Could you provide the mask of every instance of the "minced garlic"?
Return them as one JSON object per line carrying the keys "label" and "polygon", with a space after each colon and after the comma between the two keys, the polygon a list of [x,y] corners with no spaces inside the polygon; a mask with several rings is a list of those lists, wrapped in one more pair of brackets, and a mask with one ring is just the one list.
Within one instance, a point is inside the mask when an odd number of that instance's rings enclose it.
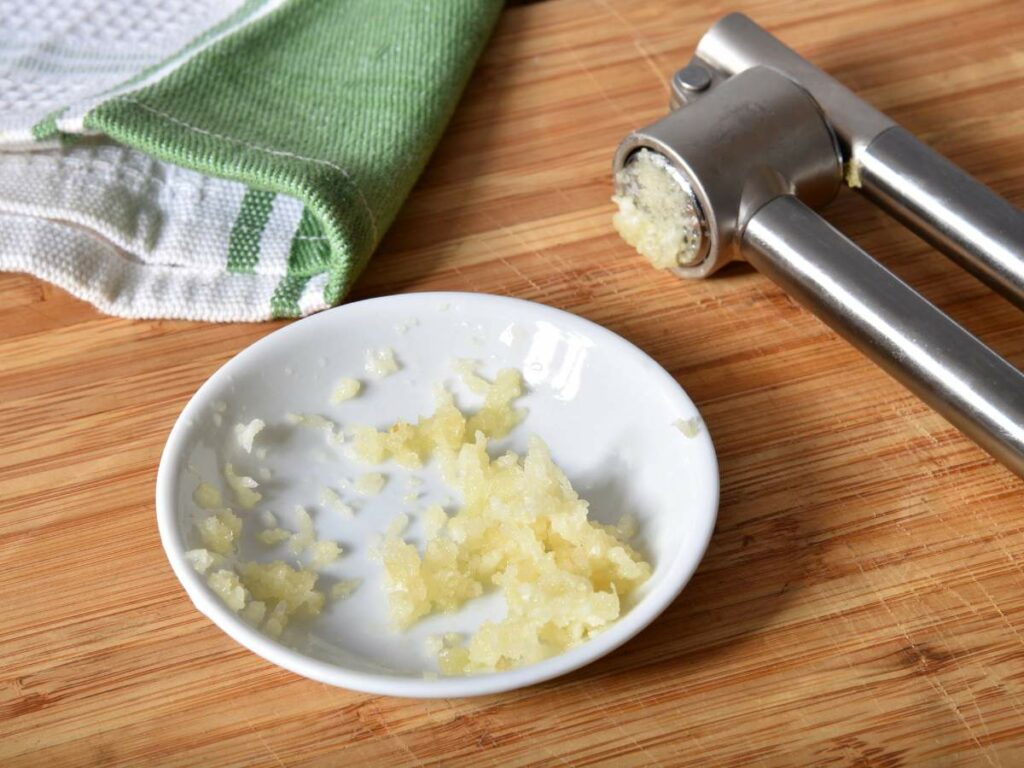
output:
{"label": "minced garlic", "polygon": [[205,482],[200,482],[193,494],[193,500],[200,508],[208,511],[212,511],[223,507],[223,501],[220,493],[218,489]]}
{"label": "minced garlic", "polygon": [[[335,562],[342,553],[342,549],[336,542],[317,539],[313,519],[304,507],[297,506],[295,512],[299,530],[295,533],[279,527],[266,528],[258,533],[257,537],[262,543],[271,546],[287,541],[289,551],[296,556],[309,553],[311,568],[318,569]],[[276,523],[276,518],[271,517]]]}
{"label": "minced garlic", "polygon": [[423,521],[425,533],[428,540],[436,538],[444,528],[448,521],[448,517],[443,508],[437,504],[433,504],[427,508],[423,514]]}
{"label": "minced garlic", "polygon": [[[379,463],[391,458],[404,467],[419,468],[426,457],[436,452],[448,454],[458,449],[466,435],[472,436],[479,430],[492,439],[503,437],[522,419],[522,412],[511,407],[511,402],[522,394],[522,376],[517,370],[509,369],[499,372],[493,383],[485,381],[463,366],[462,371],[468,387],[484,397],[484,406],[467,419],[455,405],[451,393],[441,387],[435,391],[436,408],[431,416],[420,418],[415,425],[400,421],[382,432],[371,427],[357,426],[352,429],[354,455],[366,463]],[[478,382],[484,383],[482,390]]]}
{"label": "minced garlic", "polygon": [[295,512],[298,522],[298,532],[292,535],[289,542],[289,550],[294,554],[299,555],[315,543],[315,527],[311,517],[304,507],[297,506]]}
{"label": "minced garlic", "polygon": [[263,626],[263,631],[270,636],[276,638],[280,637],[288,622],[288,606],[284,601],[280,601],[274,607]]}
{"label": "minced garlic", "polygon": [[625,166],[616,173],[614,201],[619,209],[613,218],[613,225],[623,239],[658,268],[665,269],[693,264],[700,257],[703,238],[703,227],[694,195],[689,185],[661,154],[645,149],[641,149],[630,157]]}
{"label": "minced garlic", "polygon": [[324,417],[317,414],[299,413],[286,413],[286,419],[290,424],[303,427],[322,430],[328,442],[332,445],[340,445],[344,440],[344,433],[342,429],[332,421]]}
{"label": "minced garlic", "polygon": [[255,600],[275,605],[264,629],[273,636],[279,636],[292,616],[311,617],[319,615],[324,603],[324,594],[315,589],[318,576],[313,570],[295,569],[280,560],[269,563],[246,562],[239,566],[240,581]]}
{"label": "minced garlic", "polygon": [[257,434],[265,427],[265,423],[259,419],[253,419],[248,424],[236,423],[235,430],[236,438],[240,447],[248,453],[252,453],[253,442]]}
{"label": "minced garlic", "polygon": [[207,581],[208,585],[222,600],[227,606],[236,612],[240,611],[245,607],[246,599],[246,594],[238,576],[235,572],[224,569],[212,573]]}
{"label": "minced garlic", "polygon": [[492,585],[501,588],[508,608],[504,620],[484,623],[464,646],[457,636],[445,644],[429,643],[444,674],[463,674],[509,669],[538,661],[578,645],[609,626],[621,614],[621,601],[649,577],[652,569],[627,543],[624,529],[592,523],[587,518],[587,503],[579,498],[539,437],[531,439],[525,458],[509,452],[493,460],[487,452],[488,438],[504,436],[520,419],[511,402],[521,393],[521,379],[517,371],[501,371],[492,384],[460,365],[469,389],[484,396],[484,406],[469,418],[455,407],[450,394],[440,390],[436,412],[412,425],[402,423],[383,432],[361,432],[355,440],[356,455],[371,461],[436,458],[445,481],[462,494],[463,507],[450,517],[436,504],[423,513],[426,543],[423,553],[402,539],[403,521],[393,522],[376,551],[383,566],[393,621],[401,629],[434,612],[451,612]]}
{"label": "minced garlic", "polygon": [[344,518],[349,519],[354,516],[354,510],[351,505],[347,504],[334,490],[328,487],[323,487],[321,490],[320,502],[330,510],[339,514]]}
{"label": "minced garlic", "polygon": [[362,579],[350,579],[340,581],[334,584],[329,592],[332,599],[338,600],[346,598],[353,594],[357,588],[361,585]]}
{"label": "minced garlic", "polygon": [[679,418],[673,422],[674,426],[687,438],[693,438],[700,434],[702,426],[702,421],[699,416],[687,419]]}
{"label": "minced garlic", "polygon": [[263,543],[269,546],[272,546],[292,538],[292,533],[284,529],[277,527],[262,530],[257,534],[257,538]]}
{"label": "minced garlic", "polygon": [[227,463],[222,470],[227,483],[234,493],[237,501],[244,509],[250,509],[261,500],[262,495],[253,489],[258,487],[258,483],[250,477],[236,475],[232,463]]}
{"label": "minced garlic", "polygon": [[359,493],[363,495],[375,495],[380,493],[386,483],[386,479],[381,473],[366,473],[357,478],[354,484],[354,489]]}
{"label": "minced garlic", "polygon": [[[314,588],[319,576],[314,569],[334,561],[342,552],[335,542],[312,541],[309,548],[312,553],[312,568],[295,568],[279,560],[270,563],[240,562],[233,568],[226,567],[216,570],[207,577],[208,586],[225,604],[252,625],[260,628],[271,637],[279,637],[293,617],[314,617],[320,613],[325,599],[324,594]],[[199,523],[200,533],[208,547],[221,544],[219,539],[208,541],[204,523],[221,535],[226,527],[231,533],[231,542],[241,531],[241,520],[236,517],[237,525],[227,526],[223,521],[223,513],[232,514],[225,509]],[[205,573],[213,566],[224,561],[220,554],[206,548],[187,551],[185,557],[199,573]],[[358,587],[358,581],[336,583],[331,597],[344,598]],[[292,540],[297,536],[281,529],[271,529],[275,533]],[[300,519],[300,535],[309,531]],[[272,532],[264,530],[258,537],[266,539],[263,535]]]}
{"label": "minced garlic", "polygon": [[361,382],[353,378],[344,378],[338,382],[333,391],[330,399],[332,403],[337,404],[353,398],[357,396],[361,389]]}
{"label": "minced garlic", "polygon": [[249,602],[240,612],[240,615],[247,621],[254,625],[258,625],[263,619],[266,613],[266,605],[263,601],[253,601]]}
{"label": "minced garlic", "polygon": [[392,349],[388,347],[383,347],[379,348],[373,348],[366,350],[364,367],[367,373],[377,378],[383,378],[392,374],[399,370],[399,366]]}
{"label": "minced garlic", "polygon": [[220,557],[206,549],[199,548],[191,550],[185,552],[185,557],[199,574],[205,574],[208,569],[215,564],[221,561]]}
{"label": "minced garlic", "polygon": [[203,544],[208,550],[220,555],[226,555],[233,552],[235,542],[241,533],[242,523],[240,518],[227,509],[219,509],[215,514],[205,518],[196,525]]}
{"label": "minced garlic", "polygon": [[386,530],[385,535],[391,537],[397,537],[402,535],[408,527],[409,523],[409,519],[407,515],[403,514],[399,514],[390,522]]}
{"label": "minced garlic", "polygon": [[310,566],[315,569],[318,569],[335,562],[342,553],[342,548],[335,542],[327,540],[316,540],[309,548],[311,555]]}
{"label": "minced garlic", "polygon": [[[207,580],[208,585],[230,608],[254,625],[258,625],[267,617],[262,629],[270,636],[278,638],[292,617],[314,617],[320,613],[325,599],[323,593],[314,588],[318,577],[314,570],[296,569],[281,561],[269,563],[246,562],[239,565],[238,572],[225,569],[216,571]],[[268,605],[274,606],[267,615]]]}

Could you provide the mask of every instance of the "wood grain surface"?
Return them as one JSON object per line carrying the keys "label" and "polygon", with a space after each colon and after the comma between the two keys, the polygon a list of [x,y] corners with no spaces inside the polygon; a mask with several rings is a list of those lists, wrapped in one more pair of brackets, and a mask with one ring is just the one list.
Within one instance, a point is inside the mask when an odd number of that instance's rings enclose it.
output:
{"label": "wood grain surface", "polygon": [[[657,622],[617,653],[567,677],[518,692],[470,700],[412,701],[362,695],[306,681],[242,649],[193,609],[162,556],[152,507],[157,459],[174,418],[200,383],[228,358],[278,326],[126,321],[105,317],[60,291],[23,275],[0,275],[0,765],[7,766],[120,765],[205,766],[511,765],[1024,766],[1024,485],[754,272],[738,265],[705,282],[684,282],[649,269],[610,229],[609,170],[613,149],[626,132],[664,113],[669,73],[686,61],[703,30],[733,4],[676,0],[548,0],[509,8],[433,161],[355,292],[358,298],[404,291],[458,289],[514,295],[561,307],[604,324],[642,347],[677,377],[701,408],[719,451],[723,488],[720,519],[710,551],[691,585]],[[1024,3],[953,0],[761,2],[738,6],[1013,202],[1024,206]],[[857,196],[845,192],[827,211],[831,221],[1016,364],[1024,368],[1024,316]]]}

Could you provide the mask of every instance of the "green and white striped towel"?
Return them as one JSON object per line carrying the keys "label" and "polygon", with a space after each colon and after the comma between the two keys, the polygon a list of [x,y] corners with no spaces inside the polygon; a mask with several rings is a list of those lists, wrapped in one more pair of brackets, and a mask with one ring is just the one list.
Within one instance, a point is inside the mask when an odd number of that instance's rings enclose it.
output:
{"label": "green and white striped towel", "polygon": [[302,315],[339,303],[379,242],[436,144],[501,7],[500,0],[49,0],[45,3],[0,0],[0,270],[27,272],[58,285],[113,315],[243,322]]}

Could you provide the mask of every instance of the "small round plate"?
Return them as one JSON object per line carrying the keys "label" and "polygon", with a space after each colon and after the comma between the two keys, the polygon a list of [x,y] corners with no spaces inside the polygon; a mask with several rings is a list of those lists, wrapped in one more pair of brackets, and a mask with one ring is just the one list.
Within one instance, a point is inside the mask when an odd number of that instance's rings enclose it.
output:
{"label": "small round plate", "polygon": [[[469,293],[417,293],[351,303],[298,321],[261,339],[224,365],[194,395],[174,425],[161,459],[155,494],[160,537],[174,571],[197,608],[239,643],[271,662],[311,679],[364,692],[409,697],[449,697],[488,694],[533,684],[574,670],[612,651],[648,625],[675,599],[694,572],[708,544],[716,518],[719,489],[716,455],[696,408],[674,379],[646,354],[611,331],[566,312],[523,300]],[[524,451],[529,434],[540,435],[583,499],[589,500],[591,519],[612,523],[628,512],[640,523],[634,544],[655,570],[613,626],[578,647],[534,665],[508,671],[462,677],[436,676],[436,662],[425,652],[426,637],[447,632],[472,632],[486,618],[500,618],[504,607],[499,593],[472,600],[455,614],[427,617],[403,633],[391,629],[380,567],[366,553],[398,513],[412,512],[406,539],[421,546],[423,532],[414,510],[435,502],[457,505],[430,466],[416,473],[425,480],[413,509],[406,500],[409,471],[388,463],[380,469],[389,479],[380,495],[357,499],[355,517],[346,520],[320,506],[321,489],[328,486],[349,500],[346,482],[371,469],[344,456],[320,431],[288,425],[286,413],[315,413],[344,426],[367,424],[380,428],[399,419],[413,420],[434,410],[434,384],[445,381],[465,409],[475,402],[451,369],[453,359],[479,360],[481,374],[490,377],[506,366],[521,370],[529,390],[516,404],[527,409],[526,419],[494,448]],[[252,511],[237,511],[246,521],[239,546],[240,560],[285,558],[284,547],[270,548],[255,539],[265,509],[274,512],[283,527],[295,530],[294,509],[300,504],[312,512],[318,537],[338,541],[345,553],[322,573],[318,588],[346,578],[364,580],[350,598],[328,601],[321,615],[312,621],[294,621],[278,641],[264,635],[225,606],[185,558],[185,552],[200,545],[193,528],[203,514],[192,500],[201,477],[231,499],[220,472],[229,461],[237,474],[257,478],[263,499]],[[392,347],[401,370],[376,380],[363,371],[366,349]],[[234,425],[258,418],[266,422],[251,454],[239,447]],[[330,393],[342,377],[360,378],[365,390],[353,400],[331,405]]]}

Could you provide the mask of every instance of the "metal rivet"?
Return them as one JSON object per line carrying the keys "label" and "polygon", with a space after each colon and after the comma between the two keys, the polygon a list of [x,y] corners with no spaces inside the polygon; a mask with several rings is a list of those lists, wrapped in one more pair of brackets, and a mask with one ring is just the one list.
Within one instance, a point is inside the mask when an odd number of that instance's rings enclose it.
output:
{"label": "metal rivet", "polygon": [[703,67],[696,64],[690,64],[675,73],[674,80],[677,87],[683,90],[691,92],[699,92],[707,89],[711,84],[711,74]]}

